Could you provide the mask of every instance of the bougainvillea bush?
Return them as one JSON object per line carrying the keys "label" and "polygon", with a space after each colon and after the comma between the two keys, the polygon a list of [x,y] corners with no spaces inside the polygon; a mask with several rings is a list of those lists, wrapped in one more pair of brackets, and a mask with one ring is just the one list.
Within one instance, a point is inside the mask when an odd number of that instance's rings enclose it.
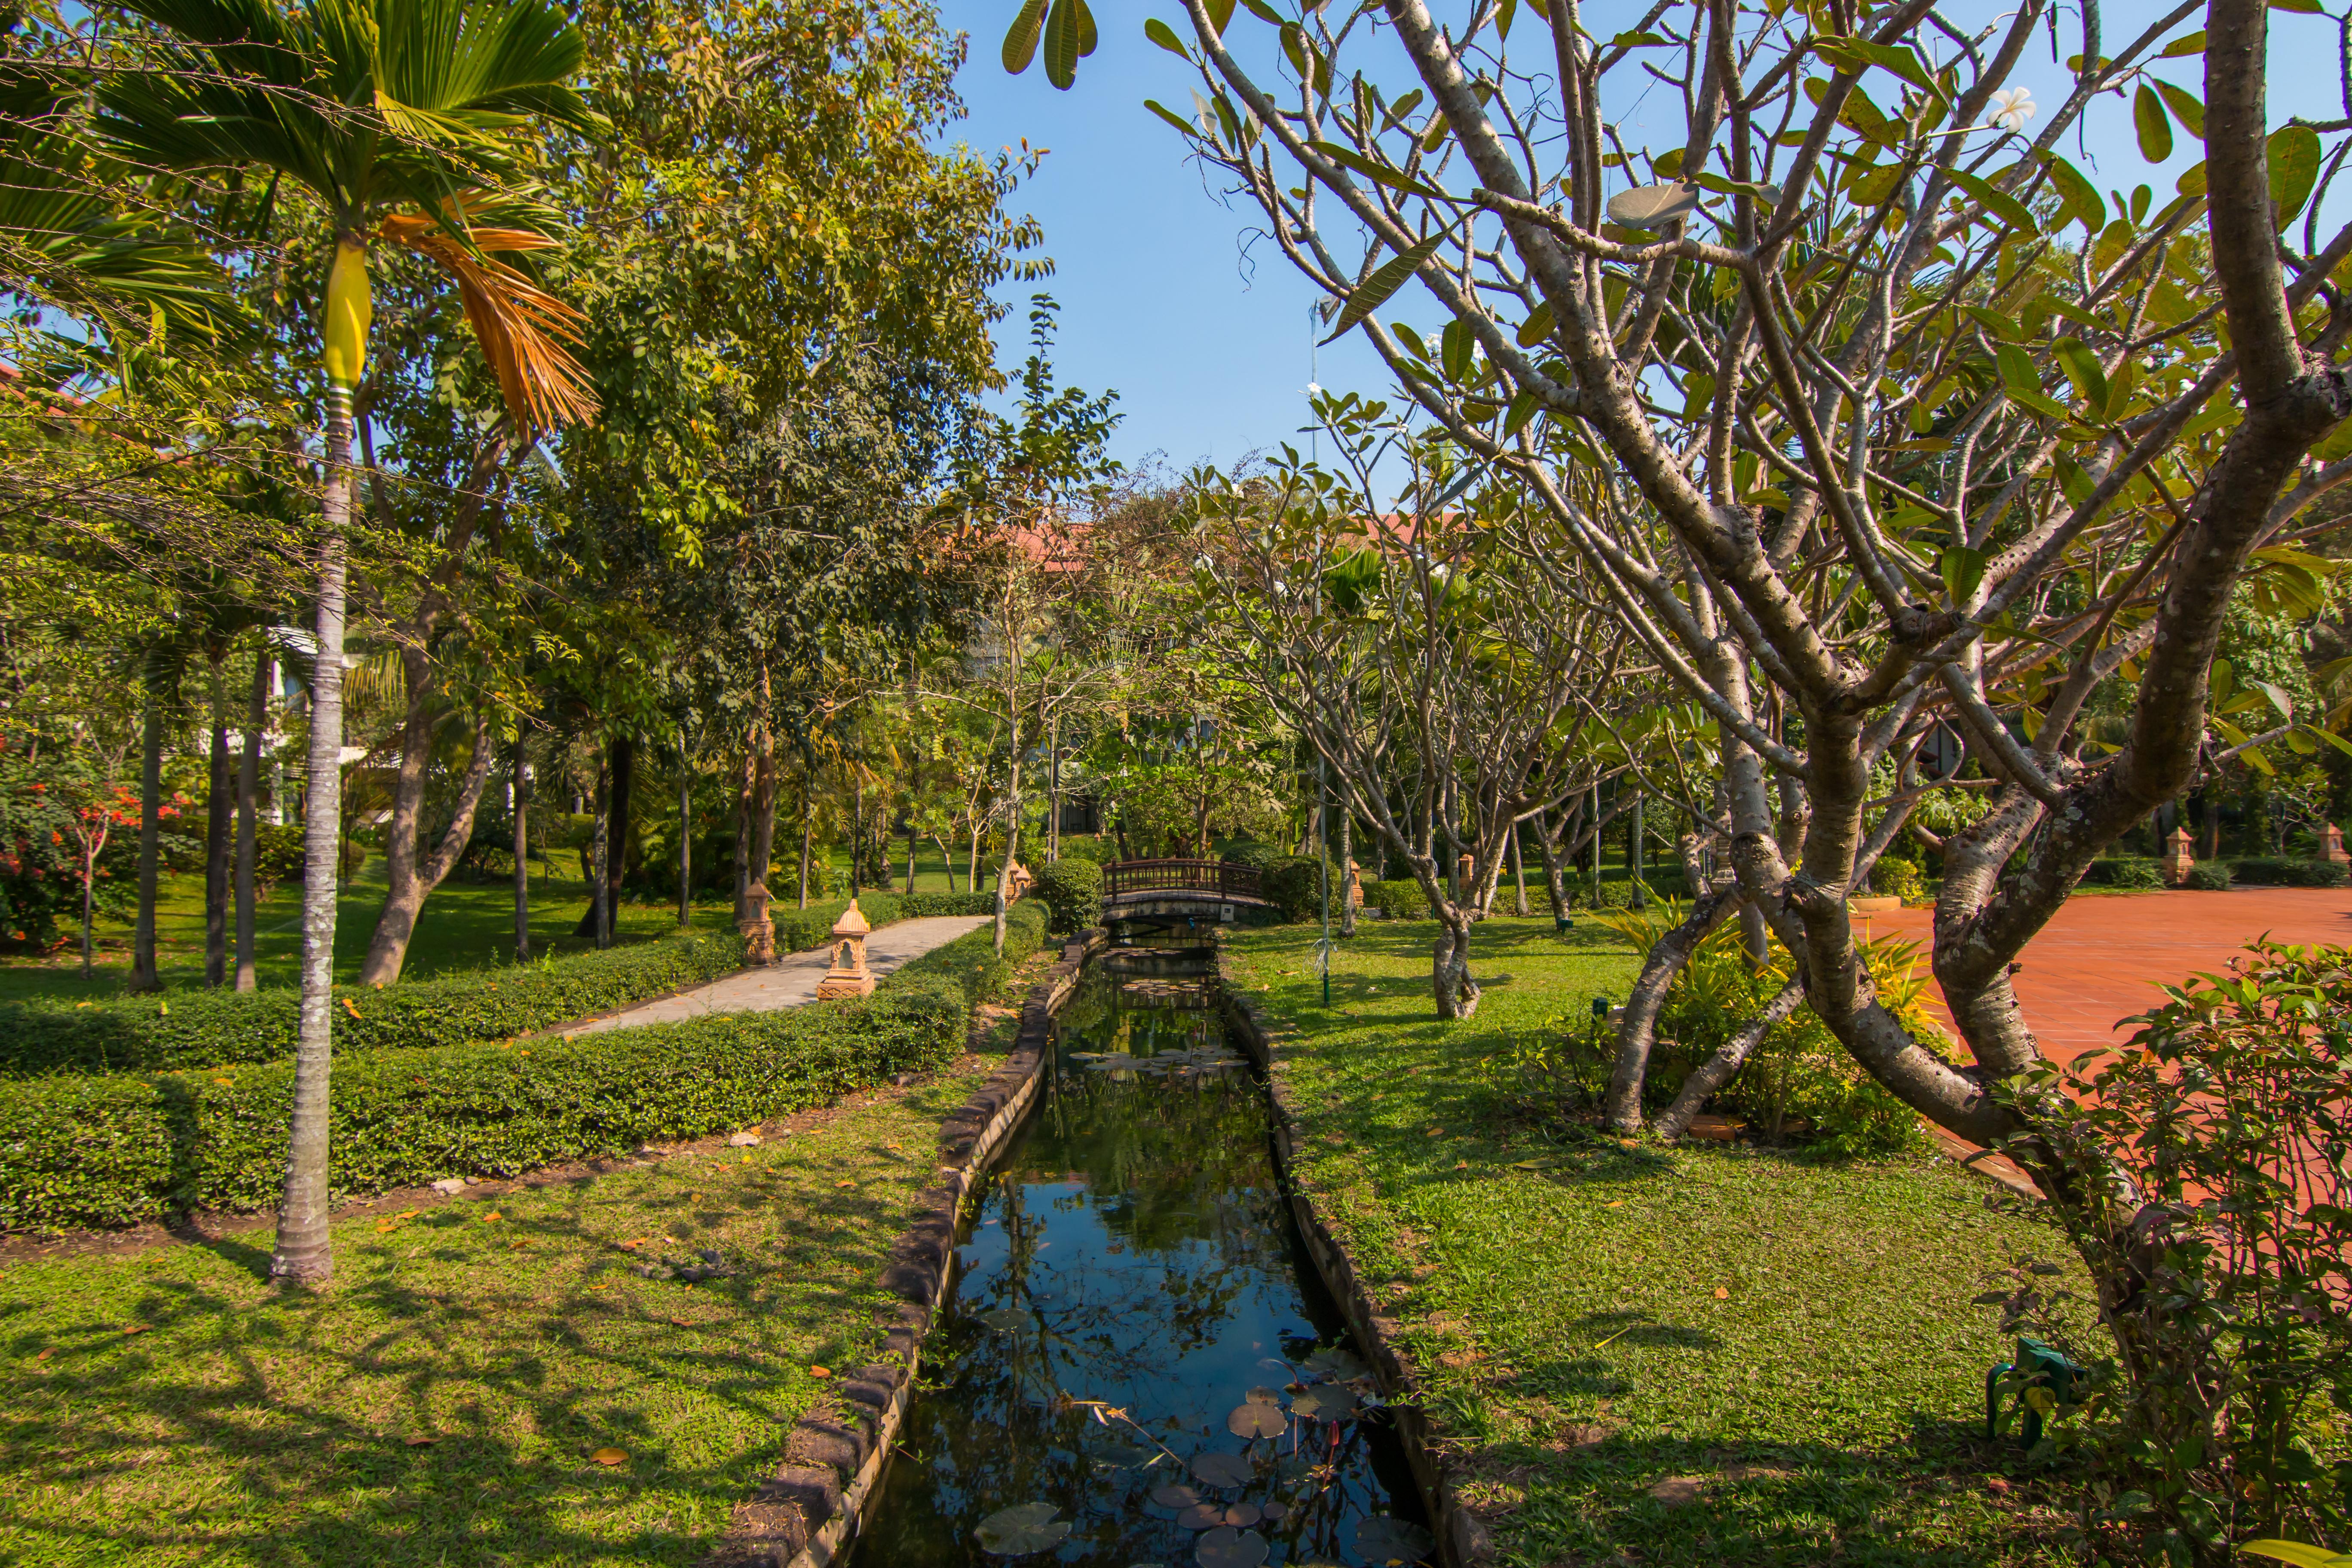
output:
{"label": "bougainvillea bush", "polygon": [[81,929],[85,851],[95,848],[91,889],[96,914],[127,914],[134,900],[138,803],[129,787],[98,776],[86,759],[55,751],[37,758],[17,734],[0,735],[0,948],[47,952]]}

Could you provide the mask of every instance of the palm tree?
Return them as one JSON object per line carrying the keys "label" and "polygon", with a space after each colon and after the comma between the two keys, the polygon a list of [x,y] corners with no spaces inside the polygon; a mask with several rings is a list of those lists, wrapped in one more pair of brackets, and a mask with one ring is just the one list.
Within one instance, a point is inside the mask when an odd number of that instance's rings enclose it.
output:
{"label": "palm tree", "polygon": [[548,0],[307,0],[283,10],[276,0],[126,0],[127,7],[163,31],[154,68],[110,79],[98,91],[100,132],[125,156],[173,171],[258,168],[322,207],[335,244],[322,321],[327,390],[307,833],[301,1009],[289,1159],[271,1275],[289,1281],[322,1281],[332,1274],[327,1222],[329,1100],[347,535],[352,501],[353,396],[364,369],[370,316],[369,246],[379,241],[423,253],[449,271],[515,422],[532,434],[594,412],[584,373],[557,340],[575,337],[580,314],[492,254],[536,251],[554,245],[520,188],[517,135],[541,123],[593,132],[597,121],[572,86],[583,45],[561,7]]}

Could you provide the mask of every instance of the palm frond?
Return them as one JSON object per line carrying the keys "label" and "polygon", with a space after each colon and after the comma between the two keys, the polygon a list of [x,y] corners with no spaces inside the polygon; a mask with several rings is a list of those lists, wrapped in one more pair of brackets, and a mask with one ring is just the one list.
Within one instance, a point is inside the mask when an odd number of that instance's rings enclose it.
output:
{"label": "palm frond", "polygon": [[510,414],[530,431],[543,431],[592,417],[599,406],[586,371],[562,344],[578,342],[584,313],[542,289],[519,269],[496,258],[492,253],[524,253],[552,248],[556,241],[532,229],[469,226],[454,202],[437,216],[420,213],[397,214],[384,220],[377,232],[385,240],[430,258],[449,272]]}

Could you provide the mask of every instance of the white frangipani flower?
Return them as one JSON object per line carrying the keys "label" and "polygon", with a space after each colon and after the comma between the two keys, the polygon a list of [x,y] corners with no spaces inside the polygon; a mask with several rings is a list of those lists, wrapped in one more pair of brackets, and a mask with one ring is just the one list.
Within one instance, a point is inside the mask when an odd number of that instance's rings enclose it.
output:
{"label": "white frangipani flower", "polygon": [[1992,97],[1990,123],[2010,132],[2021,132],[2039,110],[2028,88],[2018,87],[2000,90]]}

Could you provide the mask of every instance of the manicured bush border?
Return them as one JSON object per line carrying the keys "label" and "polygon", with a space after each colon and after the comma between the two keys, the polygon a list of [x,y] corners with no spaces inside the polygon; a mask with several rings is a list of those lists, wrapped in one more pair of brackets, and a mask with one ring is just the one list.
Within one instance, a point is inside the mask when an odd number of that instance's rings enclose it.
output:
{"label": "manicured bush border", "polygon": [[[617,1029],[579,1037],[375,1051],[338,1058],[332,1084],[332,1185],[339,1194],[373,1192],[457,1175],[510,1176],[547,1163],[621,1153],[647,1142],[697,1138],[819,1104],[903,1072],[941,1067],[961,1047],[971,1001],[992,993],[1044,939],[1045,910],[1024,903],[1009,912],[1006,954],[993,953],[992,931],[974,932],[906,964],[866,998]],[[0,1231],[47,1231],[124,1226],[192,1209],[255,1209],[274,1200],[282,1174],[293,1064],[279,1061],[166,1073],[66,1075],[0,1084]]]}

